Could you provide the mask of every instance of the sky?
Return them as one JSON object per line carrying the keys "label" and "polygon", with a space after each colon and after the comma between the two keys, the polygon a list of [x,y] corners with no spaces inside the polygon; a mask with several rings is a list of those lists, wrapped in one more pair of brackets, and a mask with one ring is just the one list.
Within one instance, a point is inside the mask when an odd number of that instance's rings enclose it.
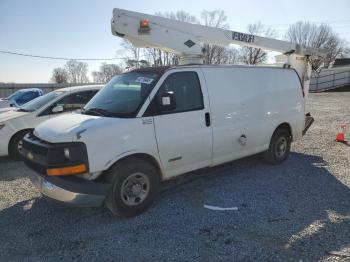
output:
{"label": "sky", "polygon": [[[110,23],[113,8],[119,8],[152,14],[156,12],[176,11],[183,10],[199,17],[203,10],[225,10],[231,30],[245,32],[248,24],[260,21],[262,24],[270,26],[276,31],[279,38],[283,37],[289,25],[298,21],[308,21],[318,23],[329,23],[338,34],[350,43],[350,0],[316,1],[292,0],[226,0],[203,0],[199,1],[179,0],[174,1],[166,0],[121,1],[111,0],[0,0],[0,50],[46,56],[82,58],[110,58],[121,57],[120,39],[112,35],[110,29]],[[66,61],[23,57],[0,53],[0,82],[35,83],[46,83],[50,80],[53,68],[63,66]],[[103,61],[89,61],[89,71],[97,70]]]}

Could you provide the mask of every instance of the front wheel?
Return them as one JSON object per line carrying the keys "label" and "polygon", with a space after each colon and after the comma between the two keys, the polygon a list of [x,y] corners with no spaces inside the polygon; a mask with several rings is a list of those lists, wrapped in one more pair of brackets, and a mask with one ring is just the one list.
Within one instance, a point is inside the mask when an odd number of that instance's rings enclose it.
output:
{"label": "front wheel", "polygon": [[266,161],[273,164],[277,164],[281,163],[287,159],[289,155],[290,151],[291,143],[291,134],[285,129],[280,128],[276,130],[273,135],[270,142],[269,148],[263,155]]}
{"label": "front wheel", "polygon": [[158,173],[152,164],[140,159],[128,159],[116,164],[110,171],[106,178],[112,183],[111,189],[106,198],[106,206],[111,210],[113,214],[123,217],[131,217],[140,214],[150,207],[158,191],[159,179]]}
{"label": "front wheel", "polygon": [[9,146],[9,156],[16,160],[21,160],[22,156],[21,157],[22,145],[22,141],[23,137],[31,130],[23,130],[14,135],[11,139]]}

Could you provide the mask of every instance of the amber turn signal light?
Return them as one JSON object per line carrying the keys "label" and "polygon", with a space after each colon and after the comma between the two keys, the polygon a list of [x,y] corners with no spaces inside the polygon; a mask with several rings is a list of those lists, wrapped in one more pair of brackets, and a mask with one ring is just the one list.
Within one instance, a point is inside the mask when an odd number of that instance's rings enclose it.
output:
{"label": "amber turn signal light", "polygon": [[149,26],[149,20],[147,19],[143,19],[141,20],[140,21],[140,28],[148,28]]}
{"label": "amber turn signal light", "polygon": [[53,176],[70,175],[79,174],[87,171],[85,164],[81,164],[79,165],[71,166],[60,168],[53,168],[47,169],[47,175],[49,176]]}

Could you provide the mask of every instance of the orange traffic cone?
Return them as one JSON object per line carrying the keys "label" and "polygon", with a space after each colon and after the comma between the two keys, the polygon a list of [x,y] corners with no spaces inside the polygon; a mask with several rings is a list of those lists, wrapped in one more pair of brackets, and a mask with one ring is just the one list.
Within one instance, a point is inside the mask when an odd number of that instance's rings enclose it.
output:
{"label": "orange traffic cone", "polygon": [[342,123],[341,125],[340,123],[340,129],[338,133],[336,135],[336,141],[339,142],[346,142],[345,137],[345,135],[346,125]]}

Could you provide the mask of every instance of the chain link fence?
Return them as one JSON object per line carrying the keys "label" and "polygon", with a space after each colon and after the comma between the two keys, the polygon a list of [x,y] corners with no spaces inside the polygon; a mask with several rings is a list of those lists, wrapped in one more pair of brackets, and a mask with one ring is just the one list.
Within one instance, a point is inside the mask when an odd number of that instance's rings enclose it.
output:
{"label": "chain link fence", "polygon": [[320,92],[337,88],[350,85],[350,68],[344,68],[340,69],[336,69],[328,70],[321,71],[319,75],[312,77],[310,83],[310,92]]}

